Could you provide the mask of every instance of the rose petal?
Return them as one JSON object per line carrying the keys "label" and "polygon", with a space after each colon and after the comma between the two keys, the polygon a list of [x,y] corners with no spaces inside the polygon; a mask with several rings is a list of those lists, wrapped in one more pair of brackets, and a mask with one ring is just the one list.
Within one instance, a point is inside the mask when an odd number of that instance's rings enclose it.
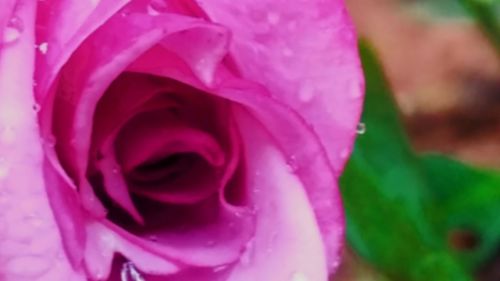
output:
{"label": "rose petal", "polygon": [[[92,117],[97,101],[110,83],[131,61],[165,36],[167,32],[175,32],[196,27],[204,27],[211,28],[211,26],[196,20],[188,19],[180,16],[166,15],[159,16],[152,19],[144,15],[132,13],[126,21],[118,14],[95,33],[81,46],[68,63],[59,87],[62,90],[58,94],[54,113],[56,138],[60,139],[59,154],[64,165],[75,178],[79,181],[83,180],[89,145],[92,122]],[[99,42],[99,49],[93,46],[94,42]],[[129,32],[115,32],[116,29],[125,30]],[[112,57],[108,56],[109,52],[118,54]],[[90,64],[85,64],[84,61],[90,61]]]}
{"label": "rose petal", "polygon": [[327,280],[328,274],[325,250],[317,222],[312,211],[313,207],[300,180],[294,173],[293,169],[288,165],[286,159],[274,143],[273,139],[257,121],[242,109],[236,109],[235,114],[244,142],[244,148],[247,161],[247,172],[253,176],[248,178],[248,185],[251,190],[251,199],[257,214],[257,229],[253,240],[249,243],[238,264],[227,281],[280,280]]}
{"label": "rose petal", "polygon": [[[124,70],[126,66],[142,53],[165,37],[176,32],[193,28],[214,28],[211,24],[198,20],[175,15],[165,14],[153,18],[140,12],[126,15],[117,14],[104,25],[82,44],[72,57],[65,67],[64,74],[59,81],[59,88],[65,90],[57,95],[59,105],[54,108],[55,129],[59,155],[67,157],[60,159],[72,176],[80,182],[80,188],[88,185],[83,184],[85,167],[87,162],[93,113],[96,104],[102,94],[114,78]],[[222,236],[228,243],[221,243],[217,246],[210,249],[197,244],[192,244],[189,239],[199,241],[196,237],[184,236],[179,234],[173,244],[183,248],[182,243],[191,245],[190,251],[198,250],[201,254],[190,257],[178,254],[183,257],[198,263],[211,265],[232,260],[238,255],[239,247],[252,231],[245,230],[249,226],[239,226],[246,234],[232,237]],[[51,131],[50,119],[43,119],[42,128],[47,138]],[[94,209],[92,196],[84,202],[89,209]],[[221,224],[211,227],[216,231],[228,230]],[[221,253],[214,253],[214,251],[224,251]],[[100,45],[95,48],[94,43]],[[91,258],[86,262],[93,262]],[[116,55],[109,56],[110,52]],[[210,50],[206,50],[208,56]]]}
{"label": "rose petal", "polygon": [[[121,160],[123,171],[128,176],[132,192],[164,202],[178,203],[194,203],[203,199],[221,188],[221,166],[225,164],[225,155],[222,149],[214,138],[205,132],[187,126],[183,124],[175,124],[175,120],[169,120],[169,116],[162,118],[162,114],[149,114],[133,121],[138,121],[123,128],[116,141],[116,153]],[[138,172],[137,168],[146,163],[157,161],[179,153],[190,153],[198,155],[204,159],[196,161],[199,165],[193,165],[187,170],[176,178],[169,181],[165,181],[167,167],[155,173],[151,172]],[[176,164],[172,164],[172,169],[176,169]]]}
{"label": "rose petal", "polygon": [[[154,274],[161,272],[162,267],[152,264],[148,267],[140,266],[142,256],[147,255],[162,258],[173,265],[182,265],[198,267],[213,267],[234,262],[239,256],[245,243],[251,236],[253,232],[252,227],[253,223],[251,214],[242,209],[237,212],[221,209],[215,222],[193,228],[149,231],[138,236],[122,229],[116,225],[109,222],[102,222],[98,229],[92,227],[87,229],[88,243],[85,262],[94,274],[105,276],[109,273],[114,252],[119,253],[125,256],[145,273]],[[100,241],[103,237],[112,241],[103,245]],[[99,251],[104,250],[104,255]]]}
{"label": "rose petal", "polygon": [[[334,271],[338,263],[343,237],[343,220],[342,205],[338,191],[334,169],[328,160],[326,152],[321,140],[309,123],[295,110],[269,94],[261,85],[248,81],[236,78],[223,66],[219,66],[216,78],[221,82],[211,89],[204,88],[204,90],[214,95],[242,104],[251,109],[271,133],[288,158],[288,162],[294,169],[306,188],[308,197],[314,207],[314,211],[323,237],[328,256],[330,270]],[[155,63],[155,68],[141,70],[154,75],[163,75],[161,64],[169,65],[169,60]]]}
{"label": "rose petal", "polygon": [[[0,49],[7,43],[5,42],[4,41],[4,30],[8,23],[11,19],[12,13],[12,9],[13,11],[16,1],[17,0],[1,0],[0,4],[2,8],[0,11],[0,33],[3,37],[0,37]],[[1,54],[3,52],[0,52],[0,56]]]}
{"label": "rose petal", "polygon": [[157,274],[169,274],[179,271],[178,266],[161,256],[150,251],[145,251],[139,243],[135,243],[121,237],[114,232],[109,230],[109,226],[94,221],[86,223],[87,242],[90,246],[85,247],[85,259],[88,272],[95,280],[101,280],[110,274],[111,266],[115,253],[118,252],[129,259],[134,261],[134,263],[140,270]]}
{"label": "rose petal", "polygon": [[222,72],[218,73],[225,76],[225,82],[215,91],[218,95],[242,104],[251,111],[260,122],[264,124],[287,158],[287,162],[299,177],[303,184],[314,211],[319,226],[322,234],[328,257],[329,265],[331,272],[335,269],[338,263],[343,237],[343,228],[344,224],[342,206],[334,172],[328,160],[324,149],[318,137],[305,120],[293,110],[271,96],[259,85],[243,80],[233,78],[227,73]]}
{"label": "rose petal", "polygon": [[104,188],[108,195],[120,206],[125,210],[139,223],[144,224],[144,220],[133,203],[128,190],[128,186],[123,176],[122,172],[113,152],[112,145],[111,143],[106,142],[102,148],[103,158],[96,163],[97,167],[102,174],[104,182]]}
{"label": "rose petal", "polygon": [[[135,268],[144,279],[148,281],[194,281],[192,280],[201,281],[226,281],[230,273],[232,266],[224,265],[219,267],[213,268],[201,268],[189,267],[182,270],[175,274],[169,275],[158,275],[146,274],[142,272]],[[122,259],[115,259],[112,273],[107,281],[123,281],[121,275],[123,271],[124,264],[126,261]]]}
{"label": "rose petal", "polygon": [[39,2],[37,18],[37,36],[39,44],[46,43],[47,47],[46,53],[37,53],[37,64],[35,76],[38,84],[37,93],[39,100],[43,100],[48,93],[48,90],[61,68],[82,41],[114,14],[122,7],[127,4],[130,0],[80,0],[76,1],[56,0],[46,0]]}
{"label": "rose petal", "polygon": [[[84,275],[71,267],[63,248],[60,235],[45,190],[52,182],[46,180],[43,173],[43,153],[38,132],[36,115],[33,110],[34,100],[32,77],[34,70],[34,26],[36,2],[26,0],[10,11],[11,4],[1,1],[2,11],[0,17],[10,19],[14,16],[23,27],[17,40],[0,47],[0,191],[0,208],[2,212],[0,218],[0,274],[2,280],[69,280],[74,281],[85,280]],[[6,3],[8,15],[3,14]]]}
{"label": "rose petal", "polygon": [[162,111],[155,111],[138,115],[131,120],[122,130],[118,136],[116,142],[116,151],[118,156],[121,160],[125,173],[130,172],[138,166],[153,159],[158,156],[180,153],[192,152],[201,155],[207,162],[213,166],[220,166],[224,164],[225,160],[224,152],[215,139],[210,134],[199,129],[193,128],[171,116],[171,113]]}
{"label": "rose petal", "polygon": [[362,106],[363,82],[362,72],[357,52],[357,42],[353,27],[345,9],[344,0],[318,0],[296,1],[291,6],[288,0],[196,0],[211,19],[229,28],[234,33],[230,52],[242,77],[261,83],[265,86],[274,97],[295,110],[307,120],[326,148],[330,161],[338,177],[351,150]]}

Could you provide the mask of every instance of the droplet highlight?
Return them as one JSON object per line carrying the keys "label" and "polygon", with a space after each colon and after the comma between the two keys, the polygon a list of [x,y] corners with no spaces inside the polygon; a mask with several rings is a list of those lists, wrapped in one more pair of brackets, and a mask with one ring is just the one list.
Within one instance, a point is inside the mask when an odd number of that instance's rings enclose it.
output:
{"label": "droplet highlight", "polygon": [[295,272],[297,273],[293,273],[291,278],[290,281],[309,281],[309,280],[306,276],[306,275],[300,272]]}
{"label": "droplet highlight", "polygon": [[122,265],[121,274],[120,272],[121,281],[145,281],[145,280],[136,268],[132,262],[126,262]]}
{"label": "droplet highlight", "polygon": [[362,135],[366,133],[366,124],[362,122],[357,125],[356,131],[358,135]]}
{"label": "droplet highlight", "polygon": [[39,46],[38,44],[38,49],[41,53],[45,55],[47,53],[48,49],[48,43],[46,42],[41,43]]}
{"label": "droplet highlight", "polygon": [[280,21],[280,15],[278,13],[274,12],[269,12],[267,15],[267,19],[270,24],[273,25],[277,25]]}
{"label": "droplet highlight", "polygon": [[15,16],[13,16],[8,22],[3,34],[2,43],[5,44],[9,44],[14,43],[19,40],[20,37],[24,29],[24,26],[22,21],[19,17]]}

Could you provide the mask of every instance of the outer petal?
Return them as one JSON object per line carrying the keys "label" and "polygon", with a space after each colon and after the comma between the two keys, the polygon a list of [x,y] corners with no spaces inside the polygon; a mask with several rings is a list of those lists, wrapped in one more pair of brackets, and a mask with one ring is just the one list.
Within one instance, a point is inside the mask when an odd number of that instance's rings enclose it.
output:
{"label": "outer petal", "polygon": [[356,38],[342,0],[298,0],[291,3],[287,0],[196,0],[211,19],[229,28],[233,33],[234,40],[230,51],[242,76],[262,84],[268,89],[275,98],[283,102],[298,112],[308,121],[327,149],[328,156],[338,176],[351,150],[362,105],[363,83],[362,72],[357,53]]}
{"label": "outer petal", "polygon": [[313,208],[318,225],[322,234],[328,257],[328,265],[332,272],[338,264],[343,236],[344,225],[341,200],[337,187],[336,179],[323,147],[309,125],[297,113],[271,97],[262,87],[245,81],[227,78],[226,82],[216,92],[222,96],[244,105],[268,131],[280,149],[286,156],[288,165],[300,179],[306,191],[309,200]]}
{"label": "outer petal", "polygon": [[325,251],[320,231],[305,190],[301,182],[271,137],[259,123],[249,114],[240,108],[235,114],[244,140],[244,148],[247,161],[247,171],[249,175],[247,184],[251,190],[251,197],[257,216],[257,227],[254,239],[249,243],[238,264],[227,281],[243,281],[266,280],[280,281],[299,280],[327,280],[328,274]]}
{"label": "outer petal", "polygon": [[[0,4],[2,8],[0,11],[0,36],[1,34],[0,38],[0,49],[5,43],[5,37],[4,30],[8,23],[11,18],[12,12],[13,7],[14,9],[15,0],[0,0]],[[1,56],[1,51],[0,54]]]}
{"label": "outer petal", "polygon": [[[85,280],[84,276],[74,271],[69,264],[62,246],[60,236],[44,188],[53,183],[45,180],[42,170],[43,154],[37,127],[36,115],[32,108],[35,102],[32,87],[32,79],[34,63],[34,25],[36,1],[19,1],[13,12],[23,24],[24,28],[18,41],[8,46],[2,46],[0,50],[2,58],[0,62],[0,206],[1,213],[0,218],[0,279],[4,281],[53,280]],[[3,0],[0,4],[3,10]]]}

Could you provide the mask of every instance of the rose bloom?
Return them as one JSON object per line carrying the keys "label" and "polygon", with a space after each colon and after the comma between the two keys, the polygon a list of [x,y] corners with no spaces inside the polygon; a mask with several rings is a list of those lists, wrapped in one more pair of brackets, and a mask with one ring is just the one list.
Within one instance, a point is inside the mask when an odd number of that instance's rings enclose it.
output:
{"label": "rose bloom", "polygon": [[338,265],[344,232],[343,214],[336,182],[351,151],[362,104],[363,81],[354,31],[342,0],[4,0],[0,2],[0,281],[44,280],[57,281],[95,280],[203,281],[325,281]]}

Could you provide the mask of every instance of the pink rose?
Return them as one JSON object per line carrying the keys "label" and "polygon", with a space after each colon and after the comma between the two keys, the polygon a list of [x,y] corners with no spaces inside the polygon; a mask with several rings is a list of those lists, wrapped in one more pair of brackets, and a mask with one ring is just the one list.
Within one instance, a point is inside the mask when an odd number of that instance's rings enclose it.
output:
{"label": "pink rose", "polygon": [[337,186],[337,179],[351,150],[362,103],[362,76],[357,54],[355,35],[342,0],[284,1],[280,0],[0,0],[0,253],[0,281],[40,280],[255,281],[325,281],[338,264],[343,235],[343,216]]}

